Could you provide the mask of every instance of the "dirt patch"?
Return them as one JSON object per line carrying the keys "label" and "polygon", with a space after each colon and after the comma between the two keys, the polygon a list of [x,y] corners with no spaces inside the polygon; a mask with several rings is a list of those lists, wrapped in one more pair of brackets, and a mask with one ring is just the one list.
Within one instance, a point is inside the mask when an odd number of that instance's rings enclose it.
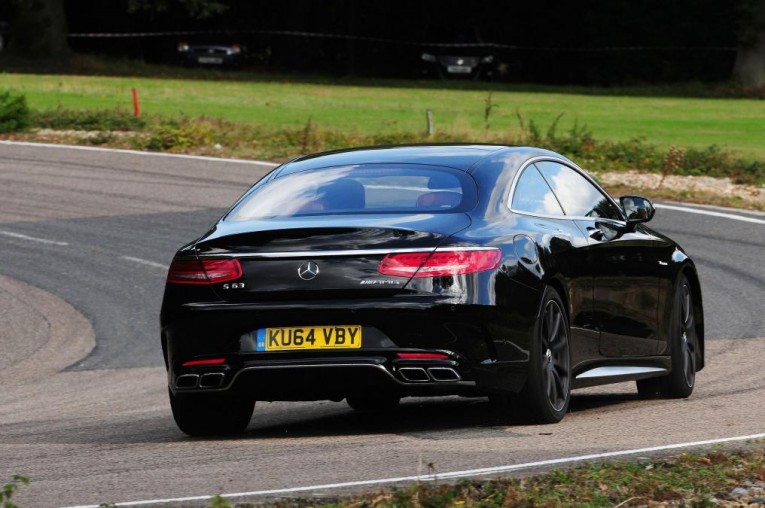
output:
{"label": "dirt patch", "polygon": [[[729,178],[720,178],[704,176],[690,176],[670,175],[664,176],[660,174],[634,171],[624,172],[590,172],[605,188],[626,189],[637,189],[646,194],[662,197],[668,194],[674,195],[681,200],[709,204],[723,204],[732,205],[742,208],[749,208],[761,210],[765,208],[765,188],[751,185],[736,184]],[[723,199],[723,203],[717,202],[710,203],[709,196],[716,196]]]}

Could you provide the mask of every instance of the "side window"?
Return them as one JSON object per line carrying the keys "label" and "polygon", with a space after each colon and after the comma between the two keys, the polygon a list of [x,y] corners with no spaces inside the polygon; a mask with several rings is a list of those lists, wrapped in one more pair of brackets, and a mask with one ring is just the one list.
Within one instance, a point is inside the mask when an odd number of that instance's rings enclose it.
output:
{"label": "side window", "polygon": [[558,216],[565,215],[558,201],[548,185],[542,177],[536,167],[532,164],[525,168],[516,185],[511,206],[513,210],[534,214]]}
{"label": "side window", "polygon": [[542,175],[554,192],[567,216],[605,218],[617,220],[623,220],[620,210],[610,199],[578,172],[567,166],[556,162],[546,161],[536,163]]}

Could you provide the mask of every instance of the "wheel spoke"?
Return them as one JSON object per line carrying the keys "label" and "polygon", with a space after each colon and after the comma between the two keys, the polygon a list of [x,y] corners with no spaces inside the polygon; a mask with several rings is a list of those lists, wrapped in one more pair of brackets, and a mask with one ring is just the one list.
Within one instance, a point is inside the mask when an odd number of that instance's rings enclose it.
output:
{"label": "wheel spoke", "polygon": [[551,311],[551,315],[553,315],[553,328],[550,334],[549,338],[549,342],[551,346],[555,344],[559,340],[557,340],[560,332],[561,324],[562,319],[560,313],[556,309]]}
{"label": "wheel spoke", "polygon": [[557,392],[560,393],[564,393],[564,389],[565,389],[563,380],[560,373],[555,369],[554,368],[552,372],[553,374],[553,380],[555,384]]}
{"label": "wheel spoke", "polygon": [[545,314],[543,318],[544,325],[542,337],[543,343],[548,347],[553,339],[552,331],[553,327],[553,319],[552,304],[547,306],[545,310]]}
{"label": "wheel spoke", "polygon": [[557,387],[554,378],[554,369],[550,365],[547,370],[547,374],[546,378],[548,399],[553,406],[553,407],[557,407],[558,396]]}
{"label": "wheel spoke", "polygon": [[695,376],[695,355],[693,347],[688,342],[685,349],[684,360],[684,371],[686,382],[688,386],[692,386]]}
{"label": "wheel spoke", "polygon": [[[550,348],[551,352],[555,354],[561,352],[565,350],[567,345],[567,335],[563,333],[557,338],[554,344],[552,344]],[[556,354],[556,360],[558,357]]]}

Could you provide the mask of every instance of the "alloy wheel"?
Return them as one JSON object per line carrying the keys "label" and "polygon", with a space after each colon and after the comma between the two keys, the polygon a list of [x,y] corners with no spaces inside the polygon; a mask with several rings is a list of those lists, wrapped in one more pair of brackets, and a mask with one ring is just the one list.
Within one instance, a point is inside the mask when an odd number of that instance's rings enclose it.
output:
{"label": "alloy wheel", "polygon": [[563,312],[556,300],[548,301],[543,314],[541,335],[542,347],[542,353],[541,357],[544,387],[549,402],[554,411],[562,411],[566,404],[570,387],[570,374],[569,345],[567,329]]}
{"label": "alloy wheel", "polygon": [[694,318],[693,309],[692,294],[689,286],[686,282],[682,287],[681,294],[680,314],[681,338],[681,344],[683,360],[683,373],[686,385],[690,387],[694,386],[696,369],[695,360],[695,342],[689,338],[689,334],[693,337]]}

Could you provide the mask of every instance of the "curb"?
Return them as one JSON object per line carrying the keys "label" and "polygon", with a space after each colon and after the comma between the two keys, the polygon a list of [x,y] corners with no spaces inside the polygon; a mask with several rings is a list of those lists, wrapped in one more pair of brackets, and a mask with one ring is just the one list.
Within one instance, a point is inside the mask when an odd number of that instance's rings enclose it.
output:
{"label": "curb", "polygon": [[[0,289],[19,302],[32,310],[37,319],[44,321],[43,325],[47,328],[47,339],[33,352],[14,364],[0,370],[0,384],[7,385],[18,384],[50,377],[82,359],[92,351],[95,346],[95,334],[91,324],[83,315],[62,299],[50,293],[6,276],[0,275]],[[2,319],[10,321],[17,319],[14,315],[5,315]],[[25,338],[15,338],[16,343]],[[9,347],[13,347],[13,339]]]}

